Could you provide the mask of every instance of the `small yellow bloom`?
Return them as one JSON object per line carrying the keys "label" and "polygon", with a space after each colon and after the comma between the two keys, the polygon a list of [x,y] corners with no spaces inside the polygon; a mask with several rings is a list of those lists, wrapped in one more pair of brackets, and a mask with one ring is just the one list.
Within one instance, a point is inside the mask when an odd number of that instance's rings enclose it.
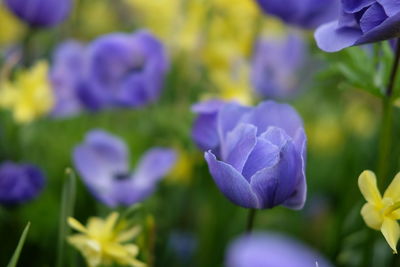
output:
{"label": "small yellow bloom", "polygon": [[15,121],[22,123],[27,123],[31,122],[35,119],[48,113],[52,108],[54,103],[53,94],[50,83],[48,79],[48,64],[44,61],[40,61],[30,69],[19,72],[14,82],[8,81],[0,82],[0,107],[12,110]]}
{"label": "small yellow bloom", "polygon": [[7,8],[4,4],[0,3],[0,23],[1,27],[0,36],[0,46],[13,44],[19,41],[23,36],[25,32],[25,26],[21,23],[19,19],[14,16]]}
{"label": "small yellow bloom", "polygon": [[400,228],[397,220],[400,220],[400,171],[395,177],[384,193],[383,199],[377,187],[376,177],[373,171],[365,171],[359,176],[358,183],[360,190],[367,202],[361,209],[361,214],[365,222],[370,228],[381,231],[389,245],[393,250],[393,252],[397,254],[397,248],[396,250],[397,243],[400,237]]}
{"label": "small yellow bloom", "polygon": [[86,227],[72,217],[68,218],[69,225],[74,229],[80,232],[69,237],[68,242],[82,253],[86,260],[89,267],[96,267],[102,265],[110,265],[114,263],[136,267],[145,267],[145,264],[136,259],[139,249],[137,245],[133,244],[123,244],[137,236],[140,231],[140,227],[137,226],[127,229],[123,222],[117,223],[119,214],[113,211],[105,220],[95,217],[89,219]]}

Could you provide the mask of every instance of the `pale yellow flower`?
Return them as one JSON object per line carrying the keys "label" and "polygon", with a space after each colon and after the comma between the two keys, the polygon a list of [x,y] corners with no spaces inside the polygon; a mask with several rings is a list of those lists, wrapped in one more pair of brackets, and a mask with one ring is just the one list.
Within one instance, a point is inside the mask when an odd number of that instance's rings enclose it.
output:
{"label": "pale yellow flower", "polygon": [[93,217],[89,219],[86,227],[72,217],[68,218],[69,225],[74,229],[80,232],[69,237],[68,242],[80,251],[85,258],[89,267],[95,267],[103,265],[107,266],[114,263],[136,267],[144,267],[147,265],[136,259],[139,249],[137,245],[131,243],[125,244],[129,241],[136,237],[140,231],[140,227],[136,226],[126,230],[123,222],[117,223],[119,213],[113,212],[104,220],[97,217]]}
{"label": "pale yellow flower", "polygon": [[7,45],[12,44],[20,40],[24,34],[26,30],[25,26],[9,11],[7,9],[4,4],[3,5],[0,1],[0,23],[1,27],[0,34],[0,46],[3,45]]}
{"label": "pale yellow flower", "polygon": [[393,251],[393,252],[397,254],[397,243],[400,237],[400,228],[397,220],[400,220],[400,173],[397,174],[386,190],[382,198],[378,188],[375,174],[371,171],[368,170],[361,173],[358,180],[358,183],[360,190],[367,202],[361,209],[361,214],[365,222],[370,228],[381,231],[386,240]]}
{"label": "pale yellow flower", "polygon": [[48,77],[48,64],[44,61],[40,61],[34,65],[31,69],[21,71],[17,73],[15,81],[0,81],[0,107],[11,110],[16,121],[20,123],[28,123],[41,116],[45,115],[50,112],[54,104],[53,92]]}

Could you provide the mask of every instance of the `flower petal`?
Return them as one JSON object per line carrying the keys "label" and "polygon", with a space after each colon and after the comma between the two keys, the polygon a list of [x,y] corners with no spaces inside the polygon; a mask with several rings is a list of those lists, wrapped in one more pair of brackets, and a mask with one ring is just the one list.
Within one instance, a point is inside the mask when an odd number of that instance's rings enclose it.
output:
{"label": "flower petal", "polygon": [[391,198],[393,202],[395,202],[400,201],[400,171],[394,178],[386,190],[384,194],[384,198]]}
{"label": "flower petal", "polygon": [[252,190],[248,182],[236,169],[229,165],[223,162],[216,159],[215,155],[210,152],[205,152],[205,158],[208,164],[210,172],[217,186],[226,197],[232,202],[237,205],[247,208],[259,208],[258,200],[257,197]]}
{"label": "flower petal", "polygon": [[314,36],[317,43],[318,47],[326,52],[336,52],[344,48],[349,47],[357,43],[357,42],[362,35],[362,31],[360,29],[345,27],[338,27],[338,21],[334,21],[329,23],[328,23],[321,26],[316,30]]}
{"label": "flower petal", "polygon": [[381,227],[383,222],[383,219],[381,215],[379,210],[373,205],[369,203],[365,203],[361,210],[361,214],[366,224],[371,228],[376,230],[380,230]]}
{"label": "flower petal", "polygon": [[358,183],[360,190],[367,202],[368,202],[377,206],[380,206],[382,202],[382,198],[380,193],[377,187],[376,177],[374,173],[371,171],[367,170],[363,172],[362,172],[358,179]]}
{"label": "flower petal", "polygon": [[344,11],[348,13],[353,13],[357,12],[370,5],[376,2],[376,0],[341,0],[342,3]]}
{"label": "flower petal", "polygon": [[228,133],[225,144],[221,147],[222,155],[222,159],[227,163],[232,165],[240,174],[250,154],[256,145],[257,141],[256,135],[257,129],[255,126],[248,124],[240,124],[232,131]]}
{"label": "flower petal", "polygon": [[380,4],[374,4],[368,8],[364,13],[360,20],[360,26],[363,32],[365,33],[379,25],[386,19],[388,18],[384,10]]}
{"label": "flower petal", "polygon": [[247,113],[251,108],[239,105],[240,104],[234,103],[229,103],[225,105],[224,105],[218,113],[217,124],[218,132],[221,143],[226,137],[227,133],[235,128],[243,115]]}
{"label": "flower petal", "polygon": [[393,16],[399,12],[400,12],[400,0],[377,0],[377,2],[381,4],[383,7],[385,11],[388,16]]}
{"label": "flower petal", "polygon": [[195,141],[197,146],[204,151],[216,148],[218,146],[219,142],[218,134],[217,129],[217,114],[200,114],[196,119],[193,125],[192,132],[192,139]]}
{"label": "flower petal", "polygon": [[83,233],[87,233],[87,229],[78,221],[74,218],[70,217],[68,217],[68,223],[70,227],[78,231]]}
{"label": "flower petal", "polygon": [[381,229],[382,233],[384,236],[389,245],[396,254],[397,254],[397,243],[400,237],[400,228],[397,222],[394,220],[388,218],[384,218],[382,226]]}

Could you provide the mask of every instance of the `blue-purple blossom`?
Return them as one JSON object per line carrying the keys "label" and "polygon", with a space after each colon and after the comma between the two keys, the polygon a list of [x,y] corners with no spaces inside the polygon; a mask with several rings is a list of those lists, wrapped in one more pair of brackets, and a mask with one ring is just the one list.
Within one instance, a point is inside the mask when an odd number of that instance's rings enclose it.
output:
{"label": "blue-purple blossom", "polygon": [[140,31],[133,34],[115,33],[102,36],[86,46],[74,41],[70,41],[61,45],[55,52],[51,74],[56,97],[56,103],[53,115],[58,116],[65,116],[73,114],[83,108],[91,110],[97,110],[105,108],[119,107],[138,108],[156,101],[159,97],[164,84],[164,79],[168,69],[168,60],[163,44],[151,34],[145,31]]}
{"label": "blue-purple blossom", "polygon": [[128,206],[144,200],[154,192],[158,183],[169,171],[174,165],[177,157],[175,150],[159,147],[153,148],[147,151],[142,157],[133,171],[129,168],[129,154],[127,146],[122,140],[104,131],[98,130],[93,130],[88,133],[83,143],[75,147],[73,154],[73,162],[84,183],[95,197],[100,201],[108,206],[113,207],[120,205]]}
{"label": "blue-purple blossom", "polygon": [[233,241],[226,252],[225,267],[316,267],[333,267],[322,255],[298,241],[283,235],[275,233],[261,232],[240,237]]}
{"label": "blue-purple blossom", "polygon": [[35,198],[42,190],[45,184],[45,179],[43,174],[41,170],[37,167],[30,164],[18,164],[11,162],[5,162],[0,165],[0,203],[7,205],[19,204],[27,202]]}
{"label": "blue-purple blossom", "polygon": [[5,0],[4,2],[9,9],[18,17],[25,22],[31,26],[36,27],[52,27],[58,25],[66,19],[70,13],[72,8],[72,0]]}
{"label": "blue-purple blossom", "polygon": [[192,111],[197,114],[197,116],[194,122],[192,130],[192,138],[196,144],[200,149],[204,151],[213,150],[217,147],[219,142],[216,124],[217,122],[217,115],[219,110],[225,103],[224,101],[215,99],[200,102],[192,106]]}
{"label": "blue-purple blossom", "polygon": [[291,106],[270,101],[266,101],[255,107],[248,107],[233,103],[227,103],[220,109],[217,115],[216,129],[218,133],[218,152],[210,151],[205,153],[205,158],[208,164],[210,172],[217,186],[226,197],[235,204],[247,208],[263,209],[281,205],[294,209],[299,209],[303,207],[306,197],[305,161],[306,147],[306,138],[301,118]]}
{"label": "blue-purple blossom", "polygon": [[253,87],[260,96],[277,99],[287,97],[294,94],[299,87],[300,79],[300,70],[305,64],[307,52],[306,44],[300,35],[296,34],[290,34],[285,39],[271,38],[268,39],[264,38],[259,40],[256,45],[252,61],[251,80]]}
{"label": "blue-purple blossom", "polygon": [[315,38],[319,47],[326,52],[335,52],[347,47],[386,40],[400,36],[400,4],[398,0],[364,0],[360,1],[348,0],[342,0],[342,5],[340,13],[337,20],[330,22],[319,27],[315,33]]}
{"label": "blue-purple blossom", "polygon": [[335,19],[338,13],[339,0],[269,0],[255,0],[265,13],[278,17],[286,23],[303,28],[315,28],[324,23]]}

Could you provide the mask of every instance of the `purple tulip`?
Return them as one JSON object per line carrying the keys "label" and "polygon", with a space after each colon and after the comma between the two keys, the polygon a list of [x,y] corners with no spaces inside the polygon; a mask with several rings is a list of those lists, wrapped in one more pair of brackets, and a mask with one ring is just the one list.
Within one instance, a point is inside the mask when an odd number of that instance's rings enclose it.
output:
{"label": "purple tulip", "polygon": [[303,28],[315,28],[324,23],[335,19],[338,13],[339,0],[286,0],[285,1],[279,0],[255,0],[257,2],[265,13],[278,17],[286,23]]}
{"label": "purple tulip", "polygon": [[194,123],[192,131],[192,138],[199,148],[204,151],[213,150],[217,147],[219,142],[216,124],[217,122],[217,116],[219,109],[223,106],[225,102],[221,100],[215,99],[210,100],[198,103],[192,106],[192,111],[198,115]]}
{"label": "purple tulip", "polygon": [[278,99],[287,97],[294,94],[294,93],[299,86],[300,80],[299,74],[301,67],[303,67],[305,63],[307,52],[306,44],[300,35],[294,34],[290,34],[284,39],[261,39],[257,42],[254,55],[253,54],[251,77],[252,84],[258,94],[264,97]]}
{"label": "purple tulip", "polygon": [[27,23],[31,26],[36,27],[53,27],[59,24],[65,20],[68,16],[72,8],[72,0],[4,0],[6,6],[19,18]]}
{"label": "purple tulip", "polygon": [[266,101],[253,108],[233,103],[225,104],[219,111],[217,115],[217,129],[219,140],[219,153],[209,151],[205,153],[205,158],[208,164],[210,172],[217,186],[226,197],[235,204],[247,208],[263,209],[281,205],[294,209],[299,209],[303,207],[306,196],[305,161],[306,147],[306,138],[301,118],[291,106],[270,101]]}
{"label": "purple tulip", "polygon": [[332,265],[318,253],[305,245],[295,240],[280,234],[266,232],[268,233],[255,233],[251,235],[243,236],[235,240],[229,247],[227,252],[225,266],[228,267],[313,267],[317,266],[322,267],[331,267]]}
{"label": "purple tulip", "polygon": [[364,0],[360,1],[348,0],[342,0],[342,8],[338,20],[320,26],[315,33],[315,38],[319,47],[326,52],[335,52],[347,47],[386,40],[400,36],[400,4],[398,0]]}
{"label": "purple tulip", "polygon": [[24,203],[33,199],[41,192],[45,184],[44,176],[40,169],[32,165],[28,164],[18,164],[11,162],[6,162],[0,165],[0,203],[7,205],[19,204]]}
{"label": "purple tulip", "polygon": [[56,99],[56,103],[53,115],[58,116],[66,116],[74,114],[83,108],[94,110],[113,107],[124,107],[137,108],[156,101],[159,97],[168,67],[168,60],[162,43],[146,31],[140,31],[134,34],[115,33],[102,36],[85,47],[80,43],[72,41],[63,44],[56,50],[51,73]]}
{"label": "purple tulip", "polygon": [[99,130],[93,130],[87,134],[85,141],[74,149],[73,156],[73,161],[83,181],[94,196],[100,201],[108,206],[113,207],[120,205],[131,205],[145,199],[151,195],[160,179],[163,178],[174,165],[177,157],[174,150],[163,148],[154,148],[147,151],[140,160],[134,172],[130,171],[129,166],[129,153],[126,145],[122,140],[103,131]]}

